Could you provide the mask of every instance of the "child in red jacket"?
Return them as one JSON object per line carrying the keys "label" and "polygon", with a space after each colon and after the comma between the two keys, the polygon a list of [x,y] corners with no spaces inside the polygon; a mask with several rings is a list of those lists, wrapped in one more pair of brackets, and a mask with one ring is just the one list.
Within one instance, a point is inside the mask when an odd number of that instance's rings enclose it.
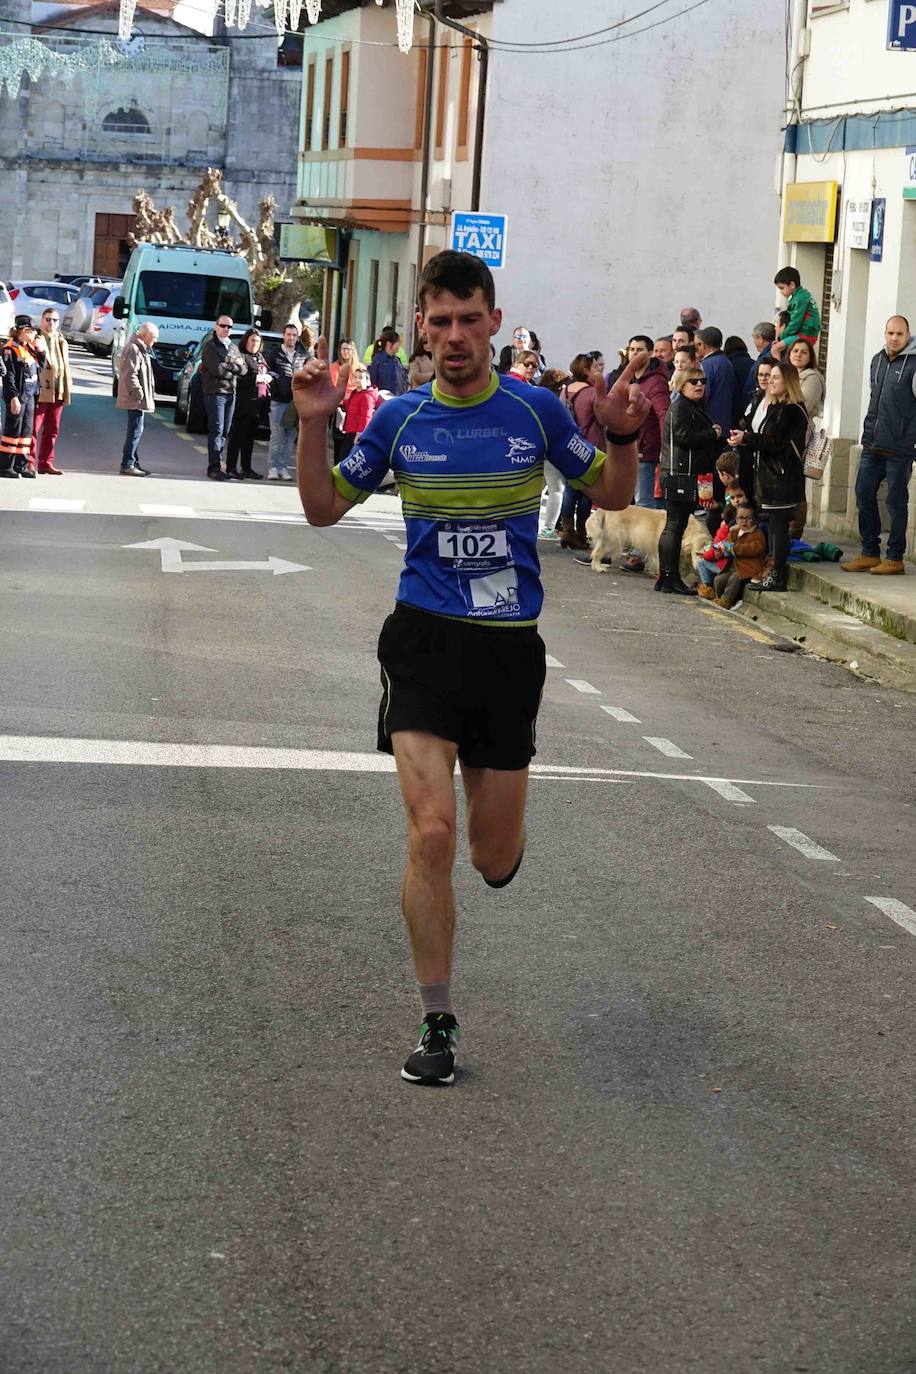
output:
{"label": "child in red jacket", "polygon": [[350,452],[361,434],[367,427],[382,399],[380,391],[370,384],[369,370],[361,365],[355,368],[354,375],[355,386],[341,407],[343,417],[340,427],[343,432],[343,437],[339,447],[340,457],[338,461],[342,461]]}

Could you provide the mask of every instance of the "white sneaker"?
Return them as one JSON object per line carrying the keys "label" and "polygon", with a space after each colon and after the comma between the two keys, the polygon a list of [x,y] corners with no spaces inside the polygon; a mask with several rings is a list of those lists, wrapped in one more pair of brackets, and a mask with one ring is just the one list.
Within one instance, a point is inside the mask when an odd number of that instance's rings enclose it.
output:
{"label": "white sneaker", "polygon": [[270,468],[266,474],[267,480],[280,480],[280,474],[276,468]]}
{"label": "white sneaker", "polygon": [[280,480],[287,482],[295,482],[296,480],[295,476],[285,469],[280,475]]}

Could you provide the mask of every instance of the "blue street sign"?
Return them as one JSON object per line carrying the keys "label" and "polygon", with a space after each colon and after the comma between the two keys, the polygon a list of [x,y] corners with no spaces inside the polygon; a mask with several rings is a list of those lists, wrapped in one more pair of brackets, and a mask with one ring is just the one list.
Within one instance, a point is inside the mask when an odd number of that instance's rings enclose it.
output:
{"label": "blue street sign", "polygon": [[887,49],[911,51],[916,50],[916,4],[909,0],[889,0],[889,7],[887,45]]}
{"label": "blue street sign", "polygon": [[471,212],[454,212],[452,218],[452,246],[454,250],[467,252],[482,259],[492,269],[503,269],[506,264],[507,229],[508,216],[499,214],[487,214]]}

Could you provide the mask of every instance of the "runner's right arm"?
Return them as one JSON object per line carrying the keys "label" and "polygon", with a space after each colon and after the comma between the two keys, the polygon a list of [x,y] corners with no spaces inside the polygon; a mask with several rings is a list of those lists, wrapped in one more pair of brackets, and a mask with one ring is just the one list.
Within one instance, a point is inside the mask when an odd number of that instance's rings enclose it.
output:
{"label": "runner's right arm", "polygon": [[327,423],[344,398],[349,371],[349,365],[341,365],[336,386],[332,383],[328,369],[326,339],[318,340],[318,355],[292,376],[292,392],[300,422],[297,452],[297,480],[304,511],[310,524],[324,526],[336,524],[355,503],[365,501],[379,486],[389,468],[391,438],[382,438],[379,423],[385,409],[373,419],[350,454],[332,472],[327,463]]}

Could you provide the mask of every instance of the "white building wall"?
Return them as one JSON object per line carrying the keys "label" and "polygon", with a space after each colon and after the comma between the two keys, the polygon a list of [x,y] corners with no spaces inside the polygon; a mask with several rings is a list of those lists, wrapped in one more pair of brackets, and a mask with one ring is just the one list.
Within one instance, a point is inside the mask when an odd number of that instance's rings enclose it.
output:
{"label": "white building wall", "polygon": [[[638,34],[649,19],[622,28],[620,41],[571,54],[529,55],[496,51],[491,56],[482,209],[509,214],[509,258],[497,285],[507,324],[499,343],[507,342],[512,325],[524,323],[536,329],[551,363],[566,364],[576,351],[601,347],[609,355],[634,332],[671,332],[683,305],[697,305],[705,322],[748,339],[751,325],[773,314],[772,266],[777,247],[777,177],[785,83],[785,21],[783,0],[761,0],[755,5],[712,4]],[[554,0],[502,0],[487,25],[494,40],[522,39],[529,44],[605,28],[627,14],[623,0],[581,0],[573,7],[559,7]]]}

